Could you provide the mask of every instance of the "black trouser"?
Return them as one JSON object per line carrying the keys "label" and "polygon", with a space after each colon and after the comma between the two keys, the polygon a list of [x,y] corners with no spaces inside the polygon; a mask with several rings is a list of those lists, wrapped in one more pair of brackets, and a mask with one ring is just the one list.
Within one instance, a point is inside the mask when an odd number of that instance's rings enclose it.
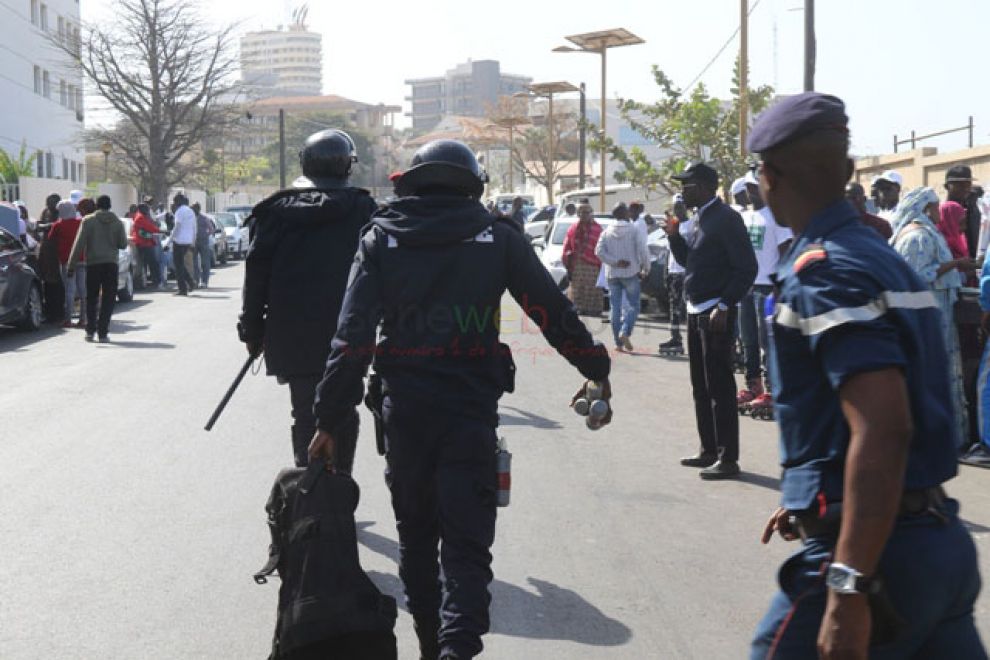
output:
{"label": "black trouser", "polygon": [[187,270],[185,259],[187,252],[192,249],[192,245],[173,244],[173,266],[180,293],[185,293],[195,288],[191,273]]}
{"label": "black trouser", "polygon": [[[488,587],[492,579],[490,548],[494,541],[496,514],[496,430],[493,424],[475,419],[436,414],[436,410],[385,396],[383,414],[388,449],[386,479],[390,489],[400,543],[400,575],[404,584],[408,607],[423,649],[439,646],[442,651],[455,653],[457,658],[472,658],[482,651],[481,637],[490,629]],[[444,577],[443,589],[440,582],[440,566]]]}
{"label": "black trouser", "polygon": [[710,329],[709,312],[688,315],[688,346],[691,380],[695,405],[697,425],[701,443],[701,453],[729,461],[737,461],[739,452],[739,426],[733,365],[733,330],[737,321],[737,313],[734,307],[726,312],[728,316],[725,332],[717,333]]}
{"label": "black trouser", "polygon": [[157,257],[155,246],[143,246],[138,248],[141,263],[142,273],[145,279],[157,287],[160,282],[161,269]]}
{"label": "black trouser", "polygon": [[43,285],[44,302],[43,305],[45,321],[50,322],[59,322],[64,320],[65,306],[65,288],[62,281],[57,282],[45,281]]}
{"label": "black trouser", "polygon": [[[87,335],[96,332],[102,337],[108,334],[110,320],[113,312],[118,286],[118,264],[95,264],[86,266],[87,312],[86,318],[87,322],[86,329]],[[97,317],[97,305],[99,305],[99,314]]]}
{"label": "black trouser", "polygon": [[[291,429],[294,460],[297,467],[304,467],[308,465],[308,448],[316,430],[316,420],[313,410],[316,388],[322,377],[318,374],[286,377],[279,379],[289,385],[294,424]],[[334,462],[336,469],[348,473],[352,470],[358,432],[358,415],[355,411],[345,420],[336,420],[339,427],[335,435]],[[340,424],[341,421],[346,421],[346,424]]]}

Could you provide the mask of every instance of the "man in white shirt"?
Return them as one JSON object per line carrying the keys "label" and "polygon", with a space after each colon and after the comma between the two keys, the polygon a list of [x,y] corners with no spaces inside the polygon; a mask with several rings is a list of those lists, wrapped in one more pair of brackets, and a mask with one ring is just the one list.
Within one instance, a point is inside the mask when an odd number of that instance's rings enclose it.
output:
{"label": "man in white shirt", "polygon": [[195,284],[187,267],[186,255],[189,254],[195,241],[197,220],[195,212],[189,207],[188,198],[180,192],[173,198],[174,214],[175,221],[171,236],[172,241],[173,267],[179,289],[176,295],[187,296],[189,290],[195,289]]}
{"label": "man in white shirt", "polygon": [[630,338],[640,311],[641,277],[648,273],[650,263],[645,236],[629,219],[629,210],[623,202],[613,209],[612,215],[615,220],[600,236],[595,252],[604,265],[610,297],[612,331],[617,349],[630,351],[634,350]]}
{"label": "man in white shirt", "polygon": [[738,404],[754,402],[762,396],[766,400],[760,404],[769,403],[768,387],[764,387],[765,358],[768,348],[768,338],[764,308],[767,296],[773,292],[770,276],[775,272],[780,257],[786,250],[793,237],[791,230],[777,224],[769,207],[765,205],[760,195],[759,186],[754,175],[750,174],[746,181],[747,194],[754,210],[744,211],[742,215],[757,261],[758,268],[752,291],[740,302],[739,325],[744,351],[746,368],[746,388],[737,394]]}

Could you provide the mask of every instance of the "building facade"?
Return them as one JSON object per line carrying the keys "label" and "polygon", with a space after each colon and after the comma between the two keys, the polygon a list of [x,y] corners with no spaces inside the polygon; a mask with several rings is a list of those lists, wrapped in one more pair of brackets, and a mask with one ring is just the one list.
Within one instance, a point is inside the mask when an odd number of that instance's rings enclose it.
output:
{"label": "building facade", "polygon": [[70,58],[49,41],[52,37],[78,51],[80,41],[80,9],[78,0],[12,0],[0,4],[0,23],[6,26],[0,56],[0,96],[6,109],[0,127],[0,147],[16,162],[23,145],[27,159],[34,155],[33,175],[41,178],[62,179],[81,186],[86,180],[82,137],[84,116],[82,74],[71,65]]}
{"label": "building facade", "polygon": [[299,95],[319,96],[322,92],[322,36],[318,33],[308,31],[303,23],[295,23],[286,28],[248,33],[241,37],[240,48],[241,77],[251,96],[258,98]]}
{"label": "building facade", "polygon": [[410,94],[404,99],[410,103],[410,111],[405,114],[412,118],[412,126],[415,131],[427,131],[433,129],[445,115],[484,117],[497,103],[500,96],[509,96],[518,92],[524,92],[533,79],[528,77],[501,73],[499,61],[489,60],[469,61],[446,72],[443,76],[405,80],[405,84],[410,85]]}

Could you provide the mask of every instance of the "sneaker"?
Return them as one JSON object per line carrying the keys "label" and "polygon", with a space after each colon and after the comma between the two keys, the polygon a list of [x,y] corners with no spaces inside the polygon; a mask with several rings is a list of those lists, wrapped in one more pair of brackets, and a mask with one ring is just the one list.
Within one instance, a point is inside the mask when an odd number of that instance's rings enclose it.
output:
{"label": "sneaker", "polygon": [[620,338],[626,350],[633,353],[634,348],[628,336],[622,336]]}
{"label": "sneaker", "polygon": [[990,468],[990,451],[982,444],[976,444],[971,450],[960,457],[958,462],[968,465],[985,468]]}
{"label": "sneaker", "polygon": [[680,459],[680,465],[688,467],[693,467],[708,468],[716,463],[718,460],[715,455],[700,453],[693,456]]}
{"label": "sneaker", "polygon": [[95,333],[90,332],[86,332],[85,337],[85,341],[89,342],[93,342],[94,341]]}

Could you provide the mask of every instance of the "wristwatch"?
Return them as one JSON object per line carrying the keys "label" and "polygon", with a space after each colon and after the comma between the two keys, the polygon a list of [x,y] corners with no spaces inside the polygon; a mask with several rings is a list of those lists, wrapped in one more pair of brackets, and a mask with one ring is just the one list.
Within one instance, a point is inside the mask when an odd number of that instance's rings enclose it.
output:
{"label": "wristwatch", "polygon": [[827,587],[833,591],[840,594],[874,594],[880,589],[880,581],[876,577],[868,578],[855,569],[838,562],[832,562],[827,568],[825,580]]}

